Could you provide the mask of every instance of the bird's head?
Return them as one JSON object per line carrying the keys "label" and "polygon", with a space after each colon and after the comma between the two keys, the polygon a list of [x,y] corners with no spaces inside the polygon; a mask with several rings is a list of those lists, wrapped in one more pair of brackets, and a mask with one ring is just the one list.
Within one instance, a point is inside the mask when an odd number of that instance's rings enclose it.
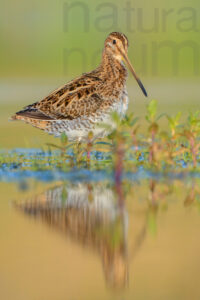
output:
{"label": "bird's head", "polygon": [[112,56],[121,63],[121,62],[125,62],[128,66],[131,72],[138,83],[143,92],[146,97],[147,95],[147,93],[141,81],[137,75],[128,57],[128,48],[129,44],[128,39],[123,33],[115,32],[111,32],[107,38],[106,38],[104,47],[104,51],[108,54]]}

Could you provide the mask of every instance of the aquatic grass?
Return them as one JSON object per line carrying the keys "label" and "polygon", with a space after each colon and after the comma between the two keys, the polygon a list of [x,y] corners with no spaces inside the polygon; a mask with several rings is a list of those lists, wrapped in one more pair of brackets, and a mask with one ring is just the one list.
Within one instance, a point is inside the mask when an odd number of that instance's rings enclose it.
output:
{"label": "aquatic grass", "polygon": [[[121,184],[123,175],[129,173],[135,174],[141,171],[153,174],[166,175],[164,174],[200,173],[200,112],[190,113],[185,121],[181,121],[181,112],[172,117],[165,114],[157,115],[157,110],[158,102],[152,99],[147,106],[146,114],[144,119],[140,119],[132,114],[127,115],[122,121],[117,114],[113,114],[113,121],[116,125],[115,130],[106,138],[102,140],[94,140],[92,133],[88,132],[88,140],[84,143],[72,143],[68,141],[67,136],[63,133],[58,144],[47,144],[47,150],[41,149],[17,149],[9,151],[0,151],[0,170],[9,172],[24,171],[30,171],[35,172],[39,171],[64,172],[69,172],[75,170],[79,170],[104,171],[112,175],[116,183],[116,190],[119,195],[122,195]],[[163,131],[160,125],[160,121],[163,117],[167,120],[167,124]],[[140,130],[145,122],[149,123],[146,132]],[[105,128],[109,130],[108,125]]]}

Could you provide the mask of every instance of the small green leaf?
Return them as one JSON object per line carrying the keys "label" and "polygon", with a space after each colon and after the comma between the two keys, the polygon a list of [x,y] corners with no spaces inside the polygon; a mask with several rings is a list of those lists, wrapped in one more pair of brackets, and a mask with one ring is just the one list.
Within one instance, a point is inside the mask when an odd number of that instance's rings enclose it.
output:
{"label": "small green leaf", "polygon": [[61,141],[62,145],[66,145],[68,143],[68,139],[64,131],[61,135]]}
{"label": "small green leaf", "polygon": [[147,113],[148,119],[150,119],[152,121],[156,120],[155,119],[155,118],[157,111],[157,101],[155,100],[151,100],[149,104],[147,106],[147,111],[148,115]]}
{"label": "small green leaf", "polygon": [[112,118],[115,123],[119,125],[121,122],[119,114],[117,112],[113,112],[112,114]]}

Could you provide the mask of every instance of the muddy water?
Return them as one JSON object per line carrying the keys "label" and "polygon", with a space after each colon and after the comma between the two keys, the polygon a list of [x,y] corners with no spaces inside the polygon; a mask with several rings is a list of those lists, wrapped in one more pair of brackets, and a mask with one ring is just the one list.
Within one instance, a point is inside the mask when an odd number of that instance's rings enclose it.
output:
{"label": "muddy water", "polygon": [[55,182],[48,184],[31,181],[26,186],[13,183],[0,183],[1,196],[0,211],[0,298],[9,300],[38,299],[129,299],[200,299],[199,279],[200,275],[200,219],[199,184],[198,180],[190,182],[157,182],[150,180],[144,180],[139,183],[129,182],[123,182],[123,199],[119,199],[115,189],[110,182],[86,183]]}

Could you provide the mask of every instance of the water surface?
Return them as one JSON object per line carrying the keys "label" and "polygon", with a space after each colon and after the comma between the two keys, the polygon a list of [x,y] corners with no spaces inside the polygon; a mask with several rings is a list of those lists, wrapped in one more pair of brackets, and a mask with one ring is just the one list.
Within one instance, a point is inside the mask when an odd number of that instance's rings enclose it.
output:
{"label": "water surface", "polygon": [[42,183],[33,179],[26,182],[10,183],[0,183],[1,194],[0,209],[0,242],[1,246],[0,265],[0,295],[1,299],[132,299],[199,299],[200,295],[199,283],[200,269],[199,253],[200,249],[200,237],[199,233],[200,223],[200,191],[198,179],[178,181],[144,179],[139,182],[124,180],[122,187],[123,193],[120,198],[116,188],[110,180],[91,182],[54,181],[50,183]]}

